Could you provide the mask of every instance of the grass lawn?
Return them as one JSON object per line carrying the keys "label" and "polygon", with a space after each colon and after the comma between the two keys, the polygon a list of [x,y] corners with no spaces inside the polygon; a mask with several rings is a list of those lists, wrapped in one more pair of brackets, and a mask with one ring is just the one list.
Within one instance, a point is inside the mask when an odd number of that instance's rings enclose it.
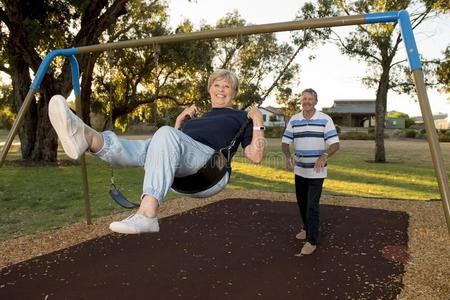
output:
{"label": "grass lawn", "polygon": [[[421,200],[440,199],[439,192],[429,149],[427,141],[422,140],[387,140],[385,142],[388,163],[374,163],[374,141],[359,141],[343,140],[339,151],[329,160],[328,177],[324,185],[324,194],[400,199]],[[242,156],[236,158],[233,165],[235,172],[231,183],[231,187],[265,189],[281,191],[293,191],[294,180],[291,173],[284,171],[285,162],[278,141],[274,139],[269,139],[266,155],[262,165],[255,165],[247,164]],[[450,174],[450,143],[441,143],[441,148],[448,174]]]}
{"label": "grass lawn", "polygon": [[[374,141],[341,141],[341,150],[329,160],[329,176],[325,183],[324,194],[345,195],[368,197],[421,200],[440,199],[427,142],[419,140],[385,140],[388,163],[380,164],[373,163]],[[84,210],[80,169],[78,165],[66,164],[51,166],[22,166],[11,161],[21,159],[17,147],[8,153],[7,162],[0,170],[0,241],[18,236],[58,227],[84,219]],[[266,156],[262,165],[247,164],[239,152],[233,162],[233,174],[229,188],[271,190],[287,192],[293,192],[293,174],[284,170],[284,160],[280,150],[280,139],[268,139]],[[111,171],[108,165],[87,154],[89,185],[89,190],[91,198],[92,216],[96,217],[120,212],[124,210],[113,202],[108,195]],[[139,168],[115,168],[116,183],[124,194],[131,200],[137,202],[140,196],[143,177],[143,170]],[[448,172],[450,164],[450,143],[440,143]],[[0,143],[6,138],[6,132],[0,130]],[[170,193],[168,199],[173,199],[177,195]],[[64,153],[59,154],[60,159],[66,159]]]}

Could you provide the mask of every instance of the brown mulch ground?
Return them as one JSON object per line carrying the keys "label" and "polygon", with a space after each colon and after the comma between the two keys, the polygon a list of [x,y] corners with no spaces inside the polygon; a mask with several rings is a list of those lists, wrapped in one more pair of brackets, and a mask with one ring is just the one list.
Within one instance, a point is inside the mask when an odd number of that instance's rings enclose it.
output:
{"label": "brown mulch ground", "polygon": [[[403,288],[400,294],[399,299],[449,299],[450,289],[450,267],[450,240],[443,214],[441,203],[437,201],[431,202],[420,202],[383,199],[371,199],[327,196],[323,196],[322,204],[339,206],[336,210],[346,206],[352,207],[380,209],[397,212],[406,212],[409,216],[408,239],[408,254],[402,246],[388,242],[389,246],[382,249],[382,256],[405,265],[405,272],[402,278]],[[37,234],[0,243],[1,252],[0,257],[0,267],[10,266],[16,263],[68,247],[109,234],[108,225],[111,221],[127,216],[128,211],[120,215],[110,216],[95,220],[95,225],[88,226],[83,223],[79,223],[57,230]],[[171,201],[161,206],[160,217],[174,216],[189,209],[203,206],[220,200],[236,198],[259,199],[269,199],[273,201],[283,201],[294,202],[294,194],[253,191],[248,191],[228,189],[216,197],[201,200],[186,198]],[[335,241],[343,237],[334,236]],[[323,243],[328,240],[325,234]],[[109,235],[114,238],[120,235]],[[294,228],[288,229],[294,232]],[[324,228],[324,234],[328,229]],[[326,258],[331,260],[332,256]],[[3,267],[2,271],[8,269]],[[384,238],[381,233],[380,238]]]}

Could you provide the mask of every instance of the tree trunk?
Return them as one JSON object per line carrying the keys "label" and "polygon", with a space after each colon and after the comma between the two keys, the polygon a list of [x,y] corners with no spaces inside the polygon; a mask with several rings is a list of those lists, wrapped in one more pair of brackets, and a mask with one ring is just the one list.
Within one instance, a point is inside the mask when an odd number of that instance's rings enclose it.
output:
{"label": "tree trunk", "polygon": [[[20,55],[17,55],[12,47],[9,47],[10,51],[10,58],[11,68],[13,71],[12,78],[12,82],[14,98],[14,108],[15,112],[18,112],[28,92],[31,81],[29,74],[29,66],[23,60]],[[23,122],[18,131],[21,145],[21,153],[23,159],[30,159],[35,142],[35,129],[37,125],[36,119],[35,117],[37,109],[35,99],[33,99],[23,119]]]}
{"label": "tree trunk", "polygon": [[[57,137],[48,119],[48,102],[53,94],[61,94],[67,96],[72,88],[70,67],[67,63],[63,68],[62,74],[56,79],[50,67],[39,89],[40,93],[37,97],[38,101],[34,99],[19,129],[19,137],[21,141],[22,158],[26,160],[43,161],[57,161]],[[14,94],[14,101],[16,112],[20,109],[30,86],[30,69],[36,72],[41,62],[41,58],[34,47],[34,43],[27,34],[24,21],[26,12],[22,10],[23,1],[5,1],[5,13],[0,16],[2,21],[8,26],[9,33],[8,38],[8,58],[13,73],[11,74]],[[74,39],[72,46],[76,47],[94,43],[98,43],[98,39],[102,32],[115,22],[119,16],[126,13],[125,5],[129,0],[116,0],[109,5],[107,0],[89,1],[89,5],[83,13],[80,31]],[[86,79],[83,83],[83,92],[85,93],[83,101],[83,120],[89,120],[89,98],[91,91],[90,82],[92,78],[92,71],[95,59],[92,64],[85,61],[89,56],[79,56],[80,72],[87,71]]]}
{"label": "tree trunk", "polygon": [[[58,145],[56,132],[54,130],[50,122],[48,115],[48,103],[50,99],[57,92],[53,92],[53,90],[47,86],[42,85],[40,97],[43,100],[38,102],[36,115],[37,117],[36,140],[31,158],[34,161],[40,161],[53,162],[57,160],[57,149]],[[55,83],[54,86],[58,86]]]}
{"label": "tree trunk", "polygon": [[384,131],[386,111],[387,101],[387,97],[389,85],[389,64],[386,65],[384,64],[377,91],[375,113],[376,113],[375,136],[375,162],[386,162],[386,157],[384,143]]}

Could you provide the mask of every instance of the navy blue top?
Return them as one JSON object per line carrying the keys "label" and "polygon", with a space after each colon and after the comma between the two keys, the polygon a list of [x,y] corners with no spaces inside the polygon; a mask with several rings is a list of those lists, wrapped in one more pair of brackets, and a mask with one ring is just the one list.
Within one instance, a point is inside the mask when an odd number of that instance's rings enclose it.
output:
{"label": "navy blue top", "polygon": [[[185,122],[181,130],[186,134],[195,140],[203,144],[207,145],[216,150],[229,146],[232,140],[243,125],[247,119],[247,112],[245,111],[228,108],[213,108],[202,116],[204,117],[190,119]],[[237,150],[240,143],[244,149],[251,143],[253,132],[253,126],[250,122],[240,137],[239,137],[231,151],[231,157]]]}

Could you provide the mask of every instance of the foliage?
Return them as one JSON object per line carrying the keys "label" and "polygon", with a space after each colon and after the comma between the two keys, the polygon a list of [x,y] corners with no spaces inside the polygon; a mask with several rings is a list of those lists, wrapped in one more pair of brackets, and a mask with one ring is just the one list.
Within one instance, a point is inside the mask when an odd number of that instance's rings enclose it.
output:
{"label": "foliage", "polygon": [[445,130],[447,129],[441,129],[443,130],[439,130],[438,135],[439,142],[450,142],[450,131],[449,129]]}
{"label": "foliage", "polygon": [[342,130],[340,126],[336,124],[335,123],[335,127],[338,134],[340,134]]}
{"label": "foliage", "polygon": [[[330,35],[331,31],[329,28],[313,28],[293,32],[291,39],[293,44],[297,46],[297,48],[294,53],[293,58],[302,50],[308,47],[311,48],[324,43]],[[297,12],[295,20],[304,20],[328,17],[337,15],[331,0],[320,0],[315,3],[308,2]],[[276,102],[286,108],[285,115],[289,118],[296,114],[299,110],[299,101],[300,95],[293,93],[293,89],[289,86],[285,88],[279,87],[276,96]],[[293,80],[292,76],[293,76],[299,71],[297,66],[294,72],[288,73],[286,80]]]}
{"label": "foliage", "polygon": [[[279,44],[273,34],[210,40],[167,45],[156,45],[145,48],[115,50],[105,54],[94,53],[79,56],[82,83],[83,119],[89,123],[89,110],[107,116],[111,115],[115,125],[123,130],[128,122],[138,120],[153,124],[172,123],[180,107],[196,103],[201,112],[208,109],[207,78],[215,67],[230,68],[236,71],[242,82],[242,91],[235,105],[241,108],[260,103],[276,88],[285,89],[292,83],[297,66],[289,61],[292,50],[288,44]],[[42,57],[52,49],[144,38],[174,33],[168,26],[167,6],[165,1],[124,0],[104,1],[53,1],[43,0],[32,4],[25,1],[9,2],[0,6],[0,36],[7,37],[0,39],[0,70],[12,75],[19,74],[22,80],[12,80],[25,93],[32,79],[24,70],[32,69],[35,73]],[[69,66],[63,58],[58,57],[53,62],[41,87],[42,92],[37,96],[44,101],[34,101],[30,109],[32,115],[24,125],[33,136],[21,133],[22,145],[30,145],[29,153],[40,153],[33,148],[45,143],[33,143],[43,137],[38,133],[51,132],[46,141],[49,153],[46,159],[55,160],[56,137],[51,129],[45,112],[39,112],[45,109],[50,96],[57,93],[67,96],[71,89]],[[216,26],[203,25],[200,30],[247,25],[238,13],[234,12],[219,20]],[[192,32],[196,30],[187,19],[175,29],[175,33]],[[278,76],[270,88],[264,86],[263,79]],[[13,62],[13,58],[23,58],[22,69],[14,71],[19,63]],[[18,96],[16,100],[19,107],[24,96]],[[42,159],[41,155],[35,155],[34,160]],[[20,30],[10,34],[11,28]],[[10,53],[9,48],[21,54]],[[12,26],[15,21],[19,26]]]}
{"label": "foliage", "polygon": [[[116,21],[119,17],[127,12],[126,7],[128,0],[94,0],[90,1],[80,0],[76,1],[62,0],[55,1],[45,0],[35,1],[19,0],[15,1],[0,1],[0,70],[11,76],[14,92],[14,111],[18,111],[30,87],[32,73],[36,74],[44,56],[54,49],[77,47],[97,42],[106,29]],[[31,99],[29,108],[19,130],[19,134],[21,142],[21,154],[24,159],[36,161],[56,161],[57,137],[48,119],[47,108],[50,97],[57,93],[68,96],[72,88],[70,66],[64,57],[59,56],[53,60],[46,72],[36,96]],[[90,76],[96,56],[95,54],[77,56],[81,73],[82,101],[89,98],[90,90]],[[89,110],[84,107],[83,118],[88,121]]]}
{"label": "foliage", "polygon": [[14,120],[16,115],[13,111],[12,106],[13,105],[12,92],[11,86],[7,84],[3,84],[0,80],[0,128],[3,128],[10,129]]}
{"label": "foliage", "polygon": [[417,131],[413,129],[409,129],[405,131],[405,137],[410,138],[416,138],[417,136]]}
{"label": "foliage", "polygon": [[[274,88],[286,90],[294,80],[294,74],[299,67],[289,61],[293,51],[286,43],[280,45],[273,34],[258,35],[233,37],[221,39],[190,42],[149,47],[145,49],[124,49],[114,51],[112,56],[103,55],[99,58],[94,83],[94,92],[92,96],[92,110],[106,115],[110,114],[110,99],[112,103],[112,114],[115,126],[123,130],[130,121],[138,121],[159,126],[163,124],[173,124],[175,118],[182,108],[195,103],[201,114],[210,108],[209,96],[207,92],[207,80],[212,71],[217,68],[227,68],[235,71],[240,80],[240,91],[235,102],[235,106],[242,109],[255,104],[260,104]],[[139,14],[124,17],[110,33],[108,42],[130,39],[130,32],[139,33],[138,38],[142,38],[170,33],[164,24],[167,17],[165,7],[161,6],[157,12],[154,7],[151,15]],[[248,25],[236,11],[218,20],[216,26],[202,25],[201,30],[207,30]],[[186,20],[176,28],[175,33],[193,32],[194,28],[190,20]],[[279,76],[269,88],[264,81],[275,75]]]}
{"label": "foliage", "polygon": [[[440,88],[443,93],[450,93],[450,46],[449,44],[444,52],[444,56],[440,61],[440,63],[436,70],[436,76],[438,85],[440,85]],[[449,98],[450,100],[450,95]]]}
{"label": "foliage", "polygon": [[[402,66],[406,61],[403,56],[399,58],[397,52],[400,46],[402,39],[397,22],[389,23],[381,23],[357,26],[356,29],[344,37],[335,34],[335,41],[339,47],[342,53],[368,64],[368,70],[362,82],[368,86],[376,88],[376,103],[375,162],[383,162],[386,160],[384,143],[384,129],[383,125],[386,112],[387,100],[387,94],[389,89],[403,88],[403,91],[411,90],[412,86],[400,80],[398,74],[402,73]],[[407,9],[411,12],[414,12],[411,19],[412,27],[415,28],[421,24],[424,20],[437,12],[433,11],[433,6],[437,1],[407,0],[383,1],[368,0],[356,1],[351,1],[335,0],[336,9],[342,14],[349,15],[364,14],[378,12],[397,11]]]}
{"label": "foliage", "polygon": [[339,136],[340,139],[343,140],[372,140],[374,139],[374,135],[367,132],[351,131],[343,133],[342,132]]}
{"label": "foliage", "polygon": [[266,127],[264,134],[265,138],[276,138],[280,139],[282,137],[285,128],[281,126],[272,126],[270,127]]}

